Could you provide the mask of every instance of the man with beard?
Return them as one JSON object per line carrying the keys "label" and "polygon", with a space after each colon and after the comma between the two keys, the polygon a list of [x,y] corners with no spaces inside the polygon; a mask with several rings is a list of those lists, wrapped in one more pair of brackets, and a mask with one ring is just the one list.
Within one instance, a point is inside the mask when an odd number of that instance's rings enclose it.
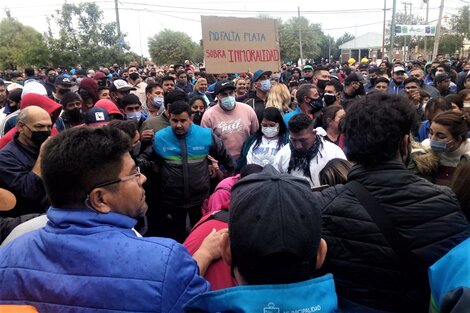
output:
{"label": "man with beard", "polygon": [[356,73],[352,73],[345,79],[344,84],[345,86],[343,91],[341,95],[341,105],[346,109],[349,105],[351,102],[365,93],[363,85],[360,80],[357,74]]}
{"label": "man with beard", "polygon": [[391,81],[390,79],[389,92],[392,94],[399,94],[404,88],[403,81],[404,83],[405,77],[405,71],[403,67],[399,66],[398,66],[394,68],[393,73]]}
{"label": "man with beard", "polygon": [[273,166],[281,173],[288,173],[294,176],[303,178],[309,181],[311,188],[320,187],[319,173],[331,159],[338,158],[347,160],[344,153],[338,146],[330,142],[326,141],[320,136],[317,133],[313,126],[313,120],[305,114],[301,113],[296,115],[289,120],[290,144],[283,147],[276,156]]}
{"label": "man with beard", "polygon": [[55,124],[58,131],[60,132],[78,125],[83,124],[83,118],[81,109],[82,107],[82,101],[80,97],[77,93],[71,92],[67,92],[63,97],[60,103],[62,106],[63,111],[62,111],[61,115],[57,120]]}
{"label": "man with beard", "polygon": [[186,72],[187,71],[180,69],[182,70],[178,70],[176,80],[176,87],[182,90],[188,94],[192,92],[194,87],[188,80],[188,76]]}
{"label": "man with beard", "polygon": [[[6,288],[0,288],[0,302],[17,304],[32,303],[40,312],[182,312],[182,306],[195,296],[209,290],[210,286],[199,274],[203,275],[209,264],[220,256],[218,246],[219,238],[226,230],[211,234],[192,259],[184,247],[167,238],[141,238],[133,229],[139,217],[143,216],[148,209],[143,184],[147,181],[129,154],[131,143],[129,136],[118,129],[107,127],[94,128],[81,127],[66,131],[52,138],[42,150],[41,175],[52,205],[47,212],[48,222],[46,226],[23,235],[2,248],[0,259],[0,277],[9,277],[10,285]],[[48,286],[51,281],[60,282],[60,286]]]}
{"label": "man with beard", "polygon": [[54,84],[55,90],[50,98],[58,103],[62,100],[62,98],[66,93],[71,91],[71,89],[74,85],[73,81],[68,76],[64,75],[60,75],[55,78],[55,82]]}
{"label": "man with beard", "polygon": [[314,117],[314,114],[319,111],[323,108],[323,102],[319,95],[317,88],[312,84],[304,84],[299,87],[296,94],[296,98],[298,105],[294,111],[284,115],[283,119],[287,127],[290,119],[295,116],[302,113],[308,115],[313,121]]}

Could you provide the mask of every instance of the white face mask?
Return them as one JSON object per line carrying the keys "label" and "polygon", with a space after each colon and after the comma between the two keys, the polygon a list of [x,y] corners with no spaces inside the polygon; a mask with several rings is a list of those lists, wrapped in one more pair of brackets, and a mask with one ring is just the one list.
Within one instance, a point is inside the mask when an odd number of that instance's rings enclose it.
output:
{"label": "white face mask", "polygon": [[470,102],[464,102],[463,105],[464,108],[470,108]]}
{"label": "white face mask", "polygon": [[279,131],[279,125],[277,125],[273,127],[266,127],[262,126],[262,132],[266,138],[272,138],[278,135]]}

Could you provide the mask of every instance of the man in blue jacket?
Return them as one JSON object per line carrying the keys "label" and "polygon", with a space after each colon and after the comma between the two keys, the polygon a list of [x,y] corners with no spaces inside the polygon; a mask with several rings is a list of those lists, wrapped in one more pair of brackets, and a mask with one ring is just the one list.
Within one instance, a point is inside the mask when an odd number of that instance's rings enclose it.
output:
{"label": "man in blue jacket", "polygon": [[131,143],[128,136],[119,130],[107,127],[97,128],[84,127],[70,129],[52,138],[41,152],[41,173],[47,193],[52,205],[47,212],[48,222],[45,227],[25,234],[0,249],[0,304],[31,304],[41,312],[181,312],[183,305],[193,297],[209,290],[209,285],[199,274],[198,265],[203,273],[212,259],[218,257],[217,240],[218,233],[213,233],[193,257],[198,264],[191,258],[184,247],[170,239],[160,238],[141,238],[133,230],[137,218],[145,214],[147,207],[143,185],[146,179],[134,162],[129,153]]}
{"label": "man in blue jacket", "polygon": [[159,166],[159,174],[162,211],[165,216],[160,219],[162,224],[160,228],[163,233],[158,235],[172,238],[180,242],[184,241],[186,237],[186,216],[189,215],[191,225],[195,225],[202,216],[201,209],[203,202],[209,195],[210,181],[208,155],[212,156],[229,172],[233,171],[234,167],[232,158],[226,149],[222,141],[208,128],[201,127],[192,123],[190,105],[184,101],[176,101],[169,107],[169,116],[170,126],[159,131],[155,134],[153,152]]}
{"label": "man in blue jacket", "polygon": [[250,175],[238,181],[232,188],[229,223],[229,235],[223,235],[223,257],[225,262],[231,265],[232,273],[241,286],[216,291],[198,296],[185,305],[185,312],[264,312],[268,313],[281,312],[336,312],[337,300],[332,274],[327,274],[320,277],[316,271],[321,267],[326,255],[326,243],[322,238],[321,213],[318,208],[312,209],[313,196],[308,184],[305,180],[277,172],[271,165],[267,165],[261,173]]}

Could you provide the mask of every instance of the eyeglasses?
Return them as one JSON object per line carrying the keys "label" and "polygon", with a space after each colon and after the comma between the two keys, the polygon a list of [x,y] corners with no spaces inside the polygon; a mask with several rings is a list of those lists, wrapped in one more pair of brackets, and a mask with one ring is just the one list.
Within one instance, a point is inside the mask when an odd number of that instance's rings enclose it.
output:
{"label": "eyeglasses", "polygon": [[137,178],[137,179],[141,176],[141,172],[139,167],[136,167],[136,173],[120,178],[99,184],[92,188],[91,190],[98,188],[107,186],[118,183],[133,179],[133,178]]}

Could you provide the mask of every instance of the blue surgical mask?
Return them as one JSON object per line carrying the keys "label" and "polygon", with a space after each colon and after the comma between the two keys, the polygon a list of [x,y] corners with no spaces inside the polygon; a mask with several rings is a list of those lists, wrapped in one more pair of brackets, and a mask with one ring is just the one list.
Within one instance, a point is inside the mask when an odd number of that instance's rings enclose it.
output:
{"label": "blue surgical mask", "polygon": [[454,139],[451,140],[447,142],[444,142],[430,139],[430,146],[433,151],[438,153],[447,152],[449,143],[451,143]]}
{"label": "blue surgical mask", "polygon": [[260,90],[264,92],[268,92],[271,88],[271,83],[269,79],[267,79],[260,82]]}
{"label": "blue surgical mask", "polygon": [[132,121],[136,121],[136,122],[140,121],[142,114],[141,112],[128,112],[130,113],[126,113],[127,119],[127,120]]}
{"label": "blue surgical mask", "polygon": [[160,108],[164,103],[164,97],[162,96],[157,96],[153,97],[153,102],[152,100],[153,105],[157,108]]}
{"label": "blue surgical mask", "polygon": [[220,104],[223,109],[230,111],[234,109],[235,105],[235,97],[233,96],[227,96],[229,97],[222,98]]}

